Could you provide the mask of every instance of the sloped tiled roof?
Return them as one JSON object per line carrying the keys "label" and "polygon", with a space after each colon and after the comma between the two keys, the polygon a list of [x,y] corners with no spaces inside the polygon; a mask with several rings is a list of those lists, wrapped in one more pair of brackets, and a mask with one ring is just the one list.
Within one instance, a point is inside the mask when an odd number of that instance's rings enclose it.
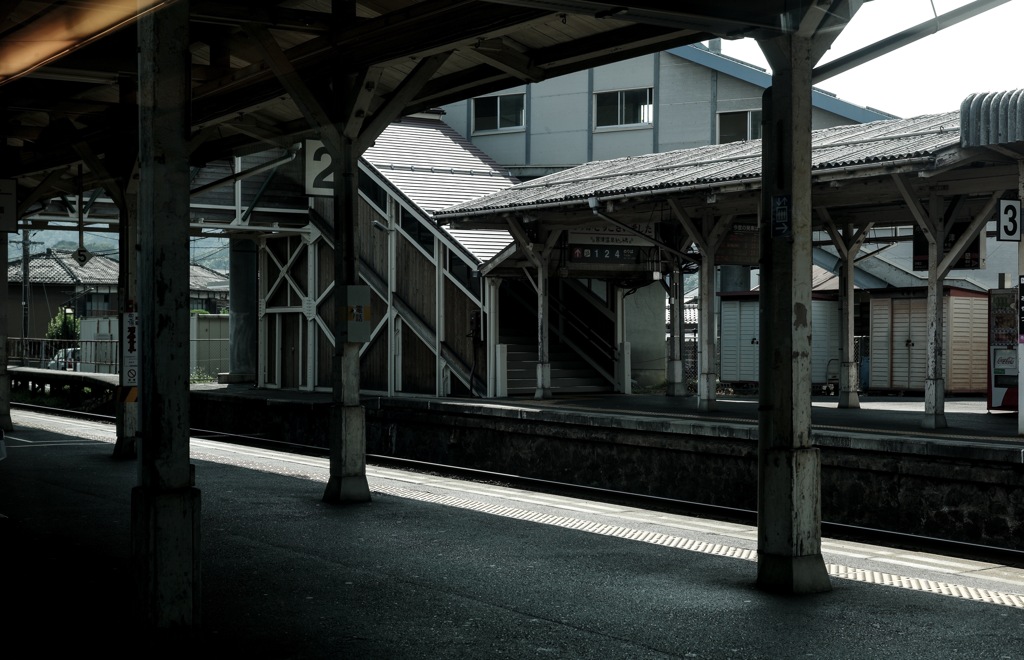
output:
{"label": "sloped tiled roof", "polygon": [[421,209],[429,214],[441,209],[505,189],[515,184],[517,180],[469,141],[439,119],[409,117],[389,125],[364,154],[363,159]]}
{"label": "sloped tiled roof", "polygon": [[[119,271],[118,262],[99,255],[94,255],[84,266],[80,266],[69,251],[52,249],[43,254],[29,255],[29,279],[31,283],[40,284],[84,285],[117,285]],[[23,259],[12,259],[8,265],[8,283],[22,283]]]}
{"label": "sloped tiled roof", "polygon": [[[31,284],[82,285],[117,285],[119,273],[119,261],[100,255],[95,255],[83,266],[79,265],[70,251],[50,249],[42,253],[29,256],[29,278]],[[224,290],[228,278],[227,274],[194,263],[190,267],[190,290]],[[8,265],[8,284],[20,284],[22,280],[22,259],[11,259]]]}
{"label": "sloped tiled roof", "polygon": [[[435,214],[438,220],[500,212],[586,204],[589,197],[609,198],[661,191],[696,189],[712,189],[720,185],[746,181],[759,181],[761,177],[761,140],[752,140],[588,163],[512,187],[485,197],[453,206]],[[812,132],[812,172],[863,165],[893,163],[914,160],[928,161],[942,150],[960,145],[959,111],[947,113],[826,128]]]}
{"label": "sloped tiled roof", "polygon": [[226,290],[228,282],[228,275],[219,271],[197,264],[190,264],[190,288],[192,291],[205,290]]}

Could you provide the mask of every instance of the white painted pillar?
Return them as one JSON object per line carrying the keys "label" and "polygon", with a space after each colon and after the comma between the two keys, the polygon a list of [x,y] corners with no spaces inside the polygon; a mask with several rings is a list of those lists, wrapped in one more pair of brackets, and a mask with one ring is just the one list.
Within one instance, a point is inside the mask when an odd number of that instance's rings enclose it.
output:
{"label": "white painted pillar", "polygon": [[683,365],[682,336],[683,307],[682,292],[682,273],[677,265],[671,270],[669,289],[669,323],[668,360],[666,376],[668,396],[685,396],[687,392]]}

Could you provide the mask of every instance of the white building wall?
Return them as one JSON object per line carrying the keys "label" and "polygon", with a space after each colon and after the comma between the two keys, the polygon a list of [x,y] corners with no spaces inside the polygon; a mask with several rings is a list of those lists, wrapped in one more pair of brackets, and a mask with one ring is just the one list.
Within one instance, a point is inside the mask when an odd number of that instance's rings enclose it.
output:
{"label": "white building wall", "polygon": [[712,70],[672,55],[663,55],[661,59],[659,82],[658,140],[660,152],[699,147],[712,143],[715,137],[712,121],[713,111],[710,106],[716,78],[720,75]]}
{"label": "white building wall", "polygon": [[527,119],[530,143],[530,164],[542,167],[571,167],[587,161],[591,119],[588,108],[589,98],[589,73],[585,71],[564,76],[533,86],[529,102],[530,115]]}
{"label": "white building wall", "polygon": [[662,385],[666,380],[665,324],[650,322],[654,318],[664,318],[666,305],[665,292],[660,283],[656,282],[641,288],[624,299],[625,336],[631,347],[631,366],[632,378],[639,387],[650,387]]}

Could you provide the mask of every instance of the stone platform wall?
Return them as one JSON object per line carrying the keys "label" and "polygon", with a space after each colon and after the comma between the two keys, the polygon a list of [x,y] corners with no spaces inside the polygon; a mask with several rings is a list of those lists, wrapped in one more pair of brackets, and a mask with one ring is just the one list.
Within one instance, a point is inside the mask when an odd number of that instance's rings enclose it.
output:
{"label": "stone platform wall", "polygon": [[[451,400],[382,398],[366,401],[367,453],[412,459],[750,510],[756,510],[757,476],[757,423],[715,422],[689,418],[658,418],[522,408]],[[822,457],[822,517],[826,521],[1024,550],[1024,452],[1021,448],[970,445],[950,440],[881,437],[869,434],[816,431],[813,435]],[[258,434],[326,449],[328,402],[192,396],[193,427]]]}

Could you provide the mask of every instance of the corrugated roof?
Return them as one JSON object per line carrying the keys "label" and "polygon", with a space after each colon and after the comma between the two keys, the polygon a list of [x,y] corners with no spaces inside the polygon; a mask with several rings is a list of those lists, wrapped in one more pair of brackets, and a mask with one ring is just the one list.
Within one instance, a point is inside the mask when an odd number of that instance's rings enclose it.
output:
{"label": "corrugated roof", "polygon": [[411,117],[391,124],[365,153],[363,157],[376,170],[422,210],[429,214],[439,210],[511,187],[518,181],[474,145],[439,119]]}
{"label": "corrugated roof", "polygon": [[[500,212],[582,204],[590,197],[605,199],[658,191],[701,188],[712,189],[723,184],[761,180],[761,140],[752,140],[588,163],[515,186],[479,199],[455,205],[435,214],[440,221],[462,216],[491,214]],[[814,172],[864,165],[931,159],[941,150],[959,145],[959,111],[947,113],[826,128],[812,132],[812,168]]]}
{"label": "corrugated roof", "polygon": [[1024,141],[1024,89],[1003,92],[974,94],[967,97],[961,104],[961,128],[962,143],[964,147],[996,145]]}
{"label": "corrugated roof", "polygon": [[502,230],[458,230],[442,228],[465,248],[481,263],[487,262],[514,241],[509,232]]}

